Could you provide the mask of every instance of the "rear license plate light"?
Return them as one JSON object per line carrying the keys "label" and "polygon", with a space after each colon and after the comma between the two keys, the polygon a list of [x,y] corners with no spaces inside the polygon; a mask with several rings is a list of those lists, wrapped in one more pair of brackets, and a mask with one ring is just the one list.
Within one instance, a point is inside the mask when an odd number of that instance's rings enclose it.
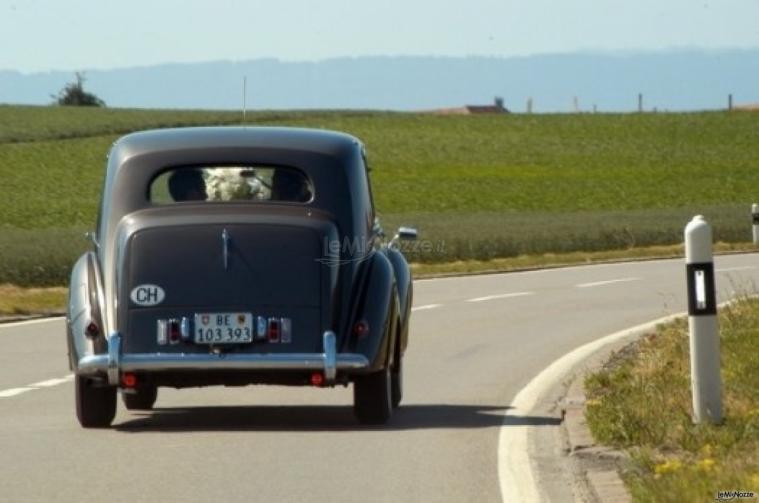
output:
{"label": "rear license plate light", "polygon": [[167,320],[159,319],[157,322],[157,345],[166,345],[168,342],[168,333]]}
{"label": "rear license plate light", "polygon": [[267,338],[268,320],[265,316],[257,316],[256,321],[256,340],[264,340]]}

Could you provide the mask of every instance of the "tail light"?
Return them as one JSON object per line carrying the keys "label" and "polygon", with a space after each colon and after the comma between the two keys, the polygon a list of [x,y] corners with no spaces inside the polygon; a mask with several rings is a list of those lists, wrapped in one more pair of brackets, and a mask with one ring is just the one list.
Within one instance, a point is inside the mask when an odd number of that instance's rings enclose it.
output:
{"label": "tail light", "polygon": [[168,339],[170,344],[178,344],[181,339],[181,330],[180,321],[176,319],[172,319],[168,321]]}
{"label": "tail light", "polygon": [[267,337],[270,342],[279,342],[281,334],[281,322],[280,318],[269,318],[268,325],[268,330]]}

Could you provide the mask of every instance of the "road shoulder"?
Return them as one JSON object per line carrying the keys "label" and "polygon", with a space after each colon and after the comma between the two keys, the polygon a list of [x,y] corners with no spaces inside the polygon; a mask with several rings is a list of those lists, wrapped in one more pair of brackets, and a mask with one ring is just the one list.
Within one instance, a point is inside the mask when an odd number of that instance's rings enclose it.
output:
{"label": "road shoulder", "polygon": [[567,468],[574,479],[574,484],[581,499],[591,502],[618,502],[623,503],[632,501],[630,494],[619,474],[628,459],[627,455],[622,451],[597,444],[593,438],[585,419],[586,397],[584,387],[585,376],[599,370],[617,353],[626,351],[646,330],[627,339],[614,343],[592,355],[583,367],[575,372],[565,389],[565,395],[559,402],[563,416],[562,435],[563,448],[568,464]]}

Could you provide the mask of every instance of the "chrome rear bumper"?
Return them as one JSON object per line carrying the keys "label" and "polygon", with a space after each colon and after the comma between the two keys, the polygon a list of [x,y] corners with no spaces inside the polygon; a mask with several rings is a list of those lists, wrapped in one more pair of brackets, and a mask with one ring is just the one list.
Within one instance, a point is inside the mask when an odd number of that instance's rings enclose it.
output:
{"label": "chrome rear bumper", "polygon": [[122,354],[121,349],[121,335],[115,332],[108,337],[108,354],[85,356],[79,360],[77,373],[85,375],[106,372],[110,385],[119,385],[121,372],[191,370],[322,370],[327,383],[333,383],[338,370],[359,370],[369,366],[369,361],[364,355],[352,353],[336,353],[336,337],[333,331],[328,331],[323,334],[323,353],[265,353],[261,354],[239,353],[202,354],[194,353],[132,353]]}

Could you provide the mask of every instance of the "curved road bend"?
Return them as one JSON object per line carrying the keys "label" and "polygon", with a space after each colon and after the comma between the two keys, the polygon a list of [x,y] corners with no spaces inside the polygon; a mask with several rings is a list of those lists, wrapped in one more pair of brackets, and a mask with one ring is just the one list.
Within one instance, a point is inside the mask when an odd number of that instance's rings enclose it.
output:
{"label": "curved road bend", "polygon": [[[128,413],[121,405],[112,430],[82,430],[74,415],[73,388],[67,367],[63,320],[0,327],[0,483],[1,501],[215,501],[337,501],[341,502],[500,501],[497,461],[498,436],[505,411],[513,397],[540,371],[570,350],[607,334],[685,309],[684,265],[681,259],[418,281],[415,285],[415,310],[409,349],[405,361],[405,395],[403,405],[384,428],[359,427],[351,412],[351,388],[325,389],[263,387],[160,390],[156,411],[149,413]],[[717,257],[717,284],[722,301],[737,291],[750,291],[759,279],[758,254]],[[507,424],[534,424],[535,428],[558,429],[559,419],[555,416],[511,417]],[[566,485],[565,498],[571,500],[570,483],[557,476],[552,482],[553,492]]]}

